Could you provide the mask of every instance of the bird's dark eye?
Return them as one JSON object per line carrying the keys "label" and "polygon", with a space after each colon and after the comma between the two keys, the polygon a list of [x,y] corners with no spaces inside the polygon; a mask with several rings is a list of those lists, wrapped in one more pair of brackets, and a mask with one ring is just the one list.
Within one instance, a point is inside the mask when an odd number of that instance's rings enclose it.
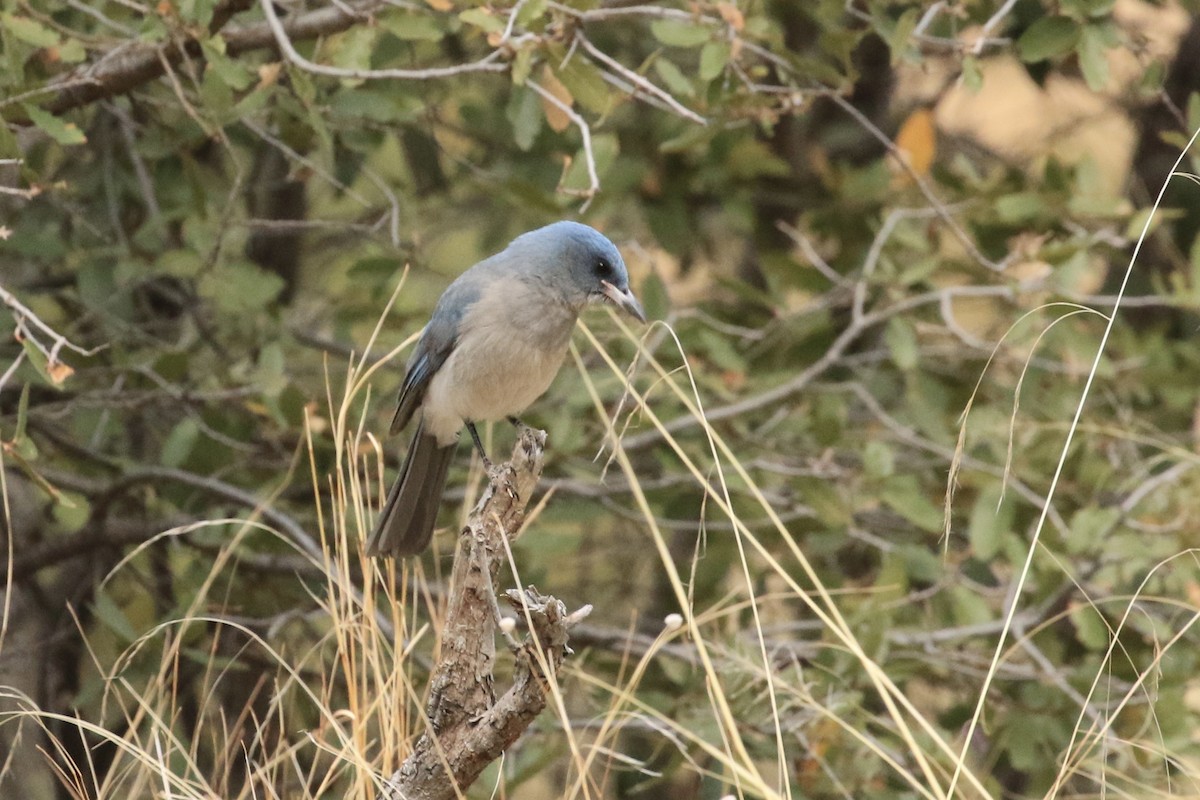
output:
{"label": "bird's dark eye", "polygon": [[595,267],[597,275],[601,277],[605,277],[612,274],[612,267],[606,259],[599,259],[597,262]]}

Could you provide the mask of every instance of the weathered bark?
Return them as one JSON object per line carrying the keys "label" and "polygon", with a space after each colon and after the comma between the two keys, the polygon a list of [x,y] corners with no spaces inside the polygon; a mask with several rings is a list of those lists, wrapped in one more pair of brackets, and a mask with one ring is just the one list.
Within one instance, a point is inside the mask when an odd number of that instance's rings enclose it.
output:
{"label": "weathered bark", "polygon": [[487,489],[461,533],[453,567],[452,583],[438,661],[434,669],[426,713],[430,726],[380,795],[388,800],[449,800],[471,785],[486,767],[518,739],[546,705],[546,670],[555,673],[567,651],[568,628],[588,613],[589,607],[569,616],[562,602],[529,589],[508,591],[507,598],[531,628],[523,643],[516,648],[513,685],[497,700],[494,691],[495,640],[497,603],[494,587],[500,563],[505,560],[504,541],[519,532],[527,504],[541,474],[545,433],[524,427],[511,461],[494,469]]}
{"label": "weathered bark", "polygon": [[[126,93],[165,74],[167,66],[177,65],[186,57],[198,57],[201,53],[200,40],[193,37],[185,37],[179,41],[166,44],[134,42],[120,44],[98,60],[86,64],[54,81],[51,88],[58,88],[55,96],[43,105],[45,109],[57,114],[106,98]],[[357,24],[379,5],[379,0],[364,0],[358,3],[339,4],[296,15],[284,20],[284,28],[294,41],[340,32]],[[253,0],[225,0],[214,11],[209,33],[222,33],[228,55],[235,56],[247,51],[275,47],[276,39],[265,21],[222,31],[223,26],[233,15],[249,8]]]}

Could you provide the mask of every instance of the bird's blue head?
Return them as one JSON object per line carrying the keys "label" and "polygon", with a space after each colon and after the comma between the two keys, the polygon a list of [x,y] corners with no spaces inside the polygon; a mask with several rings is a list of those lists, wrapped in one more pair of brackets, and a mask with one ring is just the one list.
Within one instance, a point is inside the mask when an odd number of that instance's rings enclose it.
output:
{"label": "bird's blue head", "polygon": [[627,268],[619,251],[611,241],[597,230],[581,223],[561,221],[527,233],[514,240],[513,246],[528,251],[536,262],[535,267],[546,272],[541,278],[558,286],[573,304],[580,306],[590,302],[609,302],[642,322],[646,321],[644,311],[630,289]]}

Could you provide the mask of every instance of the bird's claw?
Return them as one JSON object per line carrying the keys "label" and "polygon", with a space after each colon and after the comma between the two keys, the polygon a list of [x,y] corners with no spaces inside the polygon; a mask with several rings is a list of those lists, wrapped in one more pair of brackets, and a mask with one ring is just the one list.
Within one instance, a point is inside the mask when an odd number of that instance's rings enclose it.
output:
{"label": "bird's claw", "polygon": [[506,465],[497,466],[491,465],[487,467],[487,473],[490,484],[494,491],[506,491],[513,500],[520,500],[515,486],[510,468]]}

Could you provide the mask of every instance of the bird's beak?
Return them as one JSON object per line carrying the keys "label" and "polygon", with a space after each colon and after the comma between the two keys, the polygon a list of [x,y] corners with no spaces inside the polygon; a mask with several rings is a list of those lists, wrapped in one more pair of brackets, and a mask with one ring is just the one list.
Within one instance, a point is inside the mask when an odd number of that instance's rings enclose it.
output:
{"label": "bird's beak", "polygon": [[646,322],[645,312],[639,302],[628,288],[621,290],[608,281],[601,281],[602,295],[619,308],[642,323]]}

